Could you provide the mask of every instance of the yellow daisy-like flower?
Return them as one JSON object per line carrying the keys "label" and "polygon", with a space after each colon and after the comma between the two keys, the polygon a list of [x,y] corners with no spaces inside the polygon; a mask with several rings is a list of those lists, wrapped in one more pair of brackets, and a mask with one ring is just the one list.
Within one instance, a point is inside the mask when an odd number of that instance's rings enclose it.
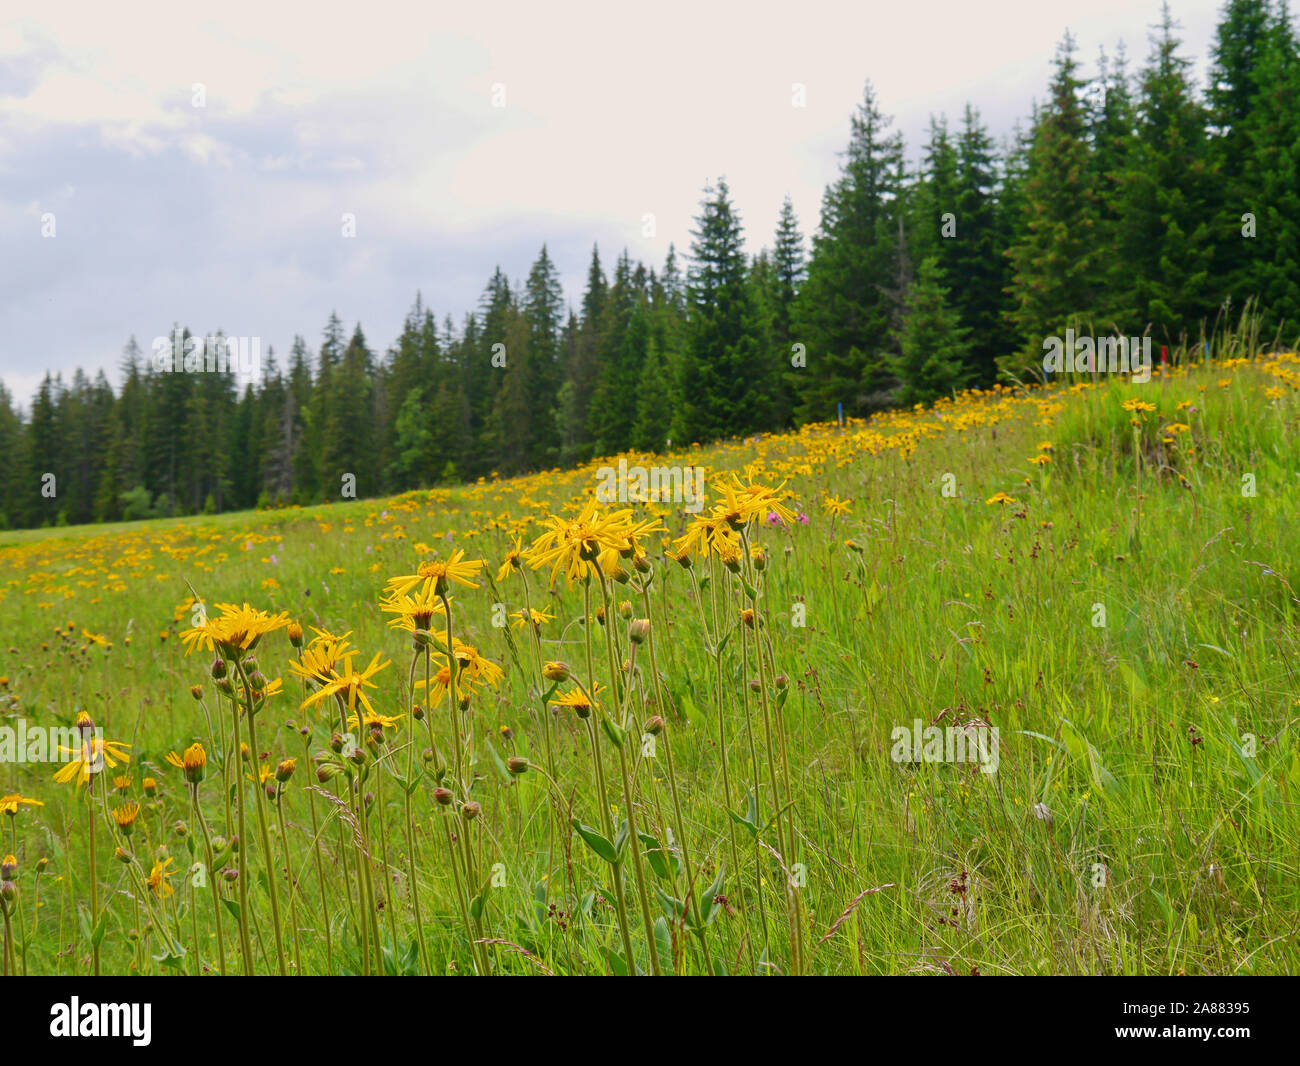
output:
{"label": "yellow daisy-like flower", "polygon": [[[549,701],[552,706],[570,707],[582,717],[587,717],[592,710],[593,702],[583,690],[576,688],[568,692],[563,693]],[[597,685],[594,695],[599,695],[599,685]]]}
{"label": "yellow daisy-like flower", "polygon": [[230,658],[252,648],[267,634],[288,626],[292,620],[285,610],[274,616],[245,602],[242,606],[230,604],[216,604],[221,614],[214,618],[209,618],[199,625],[181,632],[180,637],[189,654],[196,650],[218,651]]}
{"label": "yellow daisy-like flower", "polygon": [[322,684],[332,679],[339,666],[346,663],[357,654],[356,649],[349,649],[346,637],[335,637],[331,634],[321,633],[310,645],[303,649],[297,662],[291,662],[289,666],[290,672],[301,678]]}
{"label": "yellow daisy-like flower", "polygon": [[524,608],[511,615],[514,620],[513,626],[522,630],[527,625],[531,623],[534,628],[540,628],[541,624],[553,621],[553,615],[543,611]]}
{"label": "yellow daisy-like flower", "polygon": [[993,496],[986,500],[986,504],[990,505],[999,504],[1003,505],[1017,502],[1015,497],[1010,496],[1004,492],[999,491]]}
{"label": "yellow daisy-like flower", "polygon": [[0,796],[0,812],[15,817],[20,806],[44,806],[44,802],[31,798],[25,797],[18,793],[11,793]]}
{"label": "yellow daisy-like flower", "polygon": [[389,623],[390,627],[403,629],[409,632],[432,630],[435,616],[445,621],[445,606],[442,598],[431,591],[422,589],[412,593],[394,594],[381,601],[380,608],[382,612],[396,615]]}
{"label": "yellow daisy-like flower", "polygon": [[112,810],[113,818],[119,829],[125,835],[130,835],[140,811],[139,802],[132,801]]}
{"label": "yellow daisy-like flower", "polygon": [[1052,461],[1051,456],[1046,454],[1038,454],[1028,459],[1027,461],[1035,465],[1041,466],[1050,464]]}
{"label": "yellow daisy-like flower", "polygon": [[725,513],[716,513],[711,515],[697,517],[688,524],[686,533],[675,541],[676,553],[671,556],[676,560],[694,554],[706,554],[723,543],[730,544],[738,548],[738,540]]}
{"label": "yellow daisy-like flower", "polygon": [[197,783],[202,780],[207,761],[206,753],[201,743],[194,743],[186,749],[183,756],[171,750],[165,759],[168,764],[183,770],[186,780],[192,783]]}
{"label": "yellow daisy-like flower", "polygon": [[595,562],[602,552],[612,549],[617,552],[632,551],[632,536],[631,509],[605,513],[594,498],[589,498],[575,519],[566,519],[553,515],[547,517],[542,523],[546,530],[533,543],[523,556],[535,571],[550,566],[552,583],[562,570],[570,583],[584,578],[601,576]]}
{"label": "yellow daisy-like flower", "polygon": [[167,898],[175,893],[169,879],[173,876],[174,871],[167,869],[174,862],[174,858],[168,856],[167,860],[155,861],[147,880],[148,887],[160,898]]}
{"label": "yellow daisy-like flower", "polygon": [[364,724],[355,713],[348,717],[348,725],[350,729],[360,729],[363,723],[368,732],[373,726],[383,729],[394,728],[404,716],[400,714],[393,716],[384,715],[369,710],[364,717]]}
{"label": "yellow daisy-like flower", "polygon": [[120,762],[126,763],[131,760],[125,749],[131,746],[119,742],[107,740],[97,734],[89,715],[83,712],[78,717],[76,726],[80,734],[80,742],[73,747],[59,746],[59,752],[70,756],[70,761],[55,773],[54,780],[61,785],[75,781],[77,789],[88,783],[92,774],[100,772],[104,767],[116,768]]}
{"label": "yellow daisy-like flower", "polygon": [[516,537],[512,548],[508,550],[498,571],[496,578],[497,582],[502,582],[521,566],[523,552],[520,539]]}
{"label": "yellow daisy-like flower", "polygon": [[464,549],[457,549],[449,559],[429,561],[420,565],[416,573],[392,578],[388,582],[387,587],[390,594],[399,596],[407,593],[418,586],[422,587],[425,596],[445,594],[450,584],[456,583],[472,589],[480,587],[474,580],[483,564],[483,560],[464,560]]}
{"label": "yellow daisy-like flower", "polygon": [[1156,405],[1135,398],[1131,398],[1122,402],[1122,409],[1126,411],[1144,413],[1151,413],[1157,410]]}
{"label": "yellow daisy-like flower", "polygon": [[342,663],[342,672],[334,671],[330,677],[322,683],[318,691],[301,703],[302,708],[313,706],[332,695],[346,693],[348,710],[354,710],[358,697],[366,711],[374,713],[374,709],[365,691],[366,688],[377,689],[370,679],[379,672],[391,665],[391,661],[380,664],[381,653],[376,653],[368,666],[362,672],[354,670],[350,658]]}

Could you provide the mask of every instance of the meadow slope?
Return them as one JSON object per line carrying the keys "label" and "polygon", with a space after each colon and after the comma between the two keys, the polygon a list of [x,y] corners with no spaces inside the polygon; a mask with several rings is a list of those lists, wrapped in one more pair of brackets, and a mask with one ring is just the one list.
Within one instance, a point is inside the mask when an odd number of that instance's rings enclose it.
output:
{"label": "meadow slope", "polygon": [[[656,456],[625,455],[630,465],[703,466],[712,490],[700,516],[675,503],[619,504],[582,514],[604,464],[375,500],[177,520],[0,534],[0,728],[74,727],[81,713],[131,757],[80,785],[50,763],[0,762],[0,800],[8,972],[611,973],[675,973],[1226,974],[1300,972],[1300,753],[1296,752],[1300,360],[1288,354],[1173,371],[1140,386],[1121,381],[973,393],[924,409]],[[933,725],[996,744],[995,762],[899,758],[899,735]],[[245,625],[256,646],[213,657]],[[288,621],[302,625],[311,658],[290,644]]]}

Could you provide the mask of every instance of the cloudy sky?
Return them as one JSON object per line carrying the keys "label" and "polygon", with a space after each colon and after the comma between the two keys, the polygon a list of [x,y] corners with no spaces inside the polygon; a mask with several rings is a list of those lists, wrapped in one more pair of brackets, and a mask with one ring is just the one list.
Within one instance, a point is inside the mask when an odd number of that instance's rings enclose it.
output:
{"label": "cloudy sky", "polygon": [[[260,2],[103,4],[16,0],[0,18],[0,377],[24,406],[45,371],[114,369],[130,335],[146,349],[176,321],[196,331],[259,338],[283,355],[298,332],[314,347],[330,310],[363,329],[376,352],[391,345],[418,289],[440,317],[473,309],[494,265],[520,278],[546,241],[572,301],[578,301],[593,241],[609,264],[621,248],[657,267],[672,241],[685,251],[703,185],[725,175],[745,222],[751,252],[769,242],[782,198],[790,194],[806,234],[815,229],[822,189],[835,177],[851,114],[869,77],[914,156],[932,113],[958,114],[969,99],[1000,138],[1044,95],[1056,42],[1070,28],[1090,70],[1099,50],[1125,42],[1132,60],[1144,59],[1158,0],[890,0],[769,2],[547,3],[307,5]],[[1186,49],[1202,79],[1219,0],[1173,0]],[[793,106],[793,85],[804,85],[806,107]],[[355,237],[343,237],[345,213],[355,218]]]}

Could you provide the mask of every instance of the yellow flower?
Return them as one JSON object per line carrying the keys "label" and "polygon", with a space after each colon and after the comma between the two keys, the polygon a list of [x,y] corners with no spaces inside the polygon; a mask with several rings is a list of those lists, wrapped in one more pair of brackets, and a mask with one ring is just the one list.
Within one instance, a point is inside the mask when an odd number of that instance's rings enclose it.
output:
{"label": "yellow flower", "polygon": [[832,496],[828,495],[824,498],[823,507],[825,511],[833,516],[839,516],[846,515],[851,511],[852,501],[842,500]]}
{"label": "yellow flower", "polygon": [[1015,498],[1003,492],[999,491],[994,496],[985,501],[987,505],[1013,503],[1017,502]]}
{"label": "yellow flower", "polygon": [[387,588],[391,595],[400,596],[421,585],[427,598],[430,594],[444,595],[451,583],[457,583],[469,588],[479,588],[474,580],[483,564],[483,560],[464,560],[464,550],[458,548],[448,560],[435,560],[421,564],[414,575],[405,575],[389,579]]}
{"label": "yellow flower", "polygon": [[413,633],[418,630],[431,631],[435,614],[445,619],[445,609],[443,599],[430,590],[422,589],[412,593],[395,594],[381,601],[380,608],[382,612],[397,615],[389,622],[390,627],[403,629]]}
{"label": "yellow flower", "polygon": [[167,755],[166,760],[170,765],[182,769],[186,780],[192,783],[197,783],[202,780],[207,760],[206,753],[201,743],[195,743],[187,748],[182,756],[173,751]]}
{"label": "yellow flower", "polygon": [[307,648],[303,649],[298,662],[291,662],[289,666],[290,672],[301,678],[323,684],[332,678],[340,664],[346,664],[357,653],[355,649],[348,650],[347,634],[342,637],[335,637],[331,634],[321,633]]}
{"label": "yellow flower", "polygon": [[287,612],[271,615],[264,611],[252,608],[246,601],[242,606],[230,604],[216,604],[221,614],[181,633],[180,638],[187,648],[187,655],[197,649],[220,652],[227,657],[233,658],[240,652],[251,649],[266,634],[288,626],[291,620]]}
{"label": "yellow flower", "polygon": [[32,798],[28,798],[16,793],[10,793],[0,796],[0,813],[16,816],[19,806],[44,806],[43,802]]}
{"label": "yellow flower", "polygon": [[124,835],[130,835],[140,811],[139,803],[132,801],[120,807],[113,809],[113,817],[118,827]]}
{"label": "yellow flower", "polygon": [[73,747],[59,746],[59,752],[71,756],[70,761],[55,773],[54,780],[61,785],[75,781],[77,789],[87,784],[92,774],[100,772],[106,764],[109,768],[117,768],[119,760],[124,763],[131,760],[125,750],[129,745],[107,740],[98,735],[92,721],[83,711],[78,717],[76,725],[80,736],[79,742]]}
{"label": "yellow flower", "polygon": [[512,548],[508,550],[498,570],[496,580],[502,582],[516,569],[520,567],[523,554],[520,539],[516,537]]}
{"label": "yellow flower", "polygon": [[174,871],[167,869],[174,861],[171,856],[162,861],[155,861],[147,880],[147,884],[152,891],[161,898],[166,898],[174,894],[174,890],[169,881]]}
{"label": "yellow flower", "polygon": [[603,512],[594,498],[589,498],[575,520],[552,515],[543,520],[544,531],[523,555],[534,570],[550,566],[552,582],[562,570],[570,583],[583,578],[601,576],[595,562],[601,553],[611,549],[620,553],[633,550],[631,509],[614,512]]}
{"label": "yellow flower", "polygon": [[522,629],[530,622],[535,628],[539,628],[544,623],[553,621],[553,616],[546,612],[533,609],[521,609],[512,615],[515,627]]}
{"label": "yellow flower", "polygon": [[342,663],[343,672],[333,671],[323,683],[316,693],[309,697],[301,704],[302,709],[311,706],[332,695],[346,693],[348,710],[354,710],[358,697],[367,711],[374,713],[374,709],[365,692],[365,688],[378,688],[370,680],[374,675],[391,665],[391,662],[380,663],[381,653],[376,653],[368,666],[361,672],[354,671],[350,658]]}
{"label": "yellow flower", "polygon": [[1039,454],[1027,459],[1032,464],[1041,466],[1049,464],[1053,461],[1050,456],[1046,454]]}
{"label": "yellow flower", "polygon": [[[368,732],[373,726],[385,729],[395,727],[404,715],[389,716],[370,711],[365,714],[364,725]],[[352,729],[361,729],[361,724],[356,713],[348,716],[348,726]]]}
{"label": "yellow flower", "polygon": [[[580,689],[575,689],[550,700],[550,705],[573,708],[578,715],[583,718],[588,717],[593,706],[592,701],[585,692]],[[597,684],[595,695],[600,691]]]}

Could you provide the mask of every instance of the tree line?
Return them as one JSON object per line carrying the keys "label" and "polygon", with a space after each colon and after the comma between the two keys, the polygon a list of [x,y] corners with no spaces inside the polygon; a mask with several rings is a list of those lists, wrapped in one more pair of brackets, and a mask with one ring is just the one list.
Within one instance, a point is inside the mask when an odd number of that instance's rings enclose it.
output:
{"label": "tree line", "polygon": [[[1208,85],[1197,88],[1167,5],[1141,68],[1132,73],[1122,49],[1086,76],[1068,33],[1058,48],[1046,97],[1000,146],[969,103],[955,125],[938,115],[914,164],[868,82],[837,178],[824,192],[819,227],[807,242],[787,197],[770,245],[746,255],[743,224],[725,179],[706,187],[687,256],[670,246],[662,264],[648,266],[623,252],[610,264],[593,248],[580,307],[566,306],[556,266],[544,245],[524,277],[512,281],[498,266],[473,312],[440,320],[418,295],[395,342],[382,354],[331,314],[314,353],[300,335],[282,360],[269,348],[253,382],[226,370],[160,370],[156,351],[128,342],[116,390],[103,374],[47,375],[25,411],[0,387],[0,527],[116,520],[338,499],[349,473],[361,497],[549,468],[630,449],[651,450],[871,412],[1035,372],[1045,338],[1065,331],[1152,336],[1158,343],[1191,344],[1207,336],[1216,318],[1256,305],[1265,335],[1291,341],[1300,321],[1300,50],[1285,0],[1228,0],[1215,33]],[[181,351],[197,338],[177,326]]]}

